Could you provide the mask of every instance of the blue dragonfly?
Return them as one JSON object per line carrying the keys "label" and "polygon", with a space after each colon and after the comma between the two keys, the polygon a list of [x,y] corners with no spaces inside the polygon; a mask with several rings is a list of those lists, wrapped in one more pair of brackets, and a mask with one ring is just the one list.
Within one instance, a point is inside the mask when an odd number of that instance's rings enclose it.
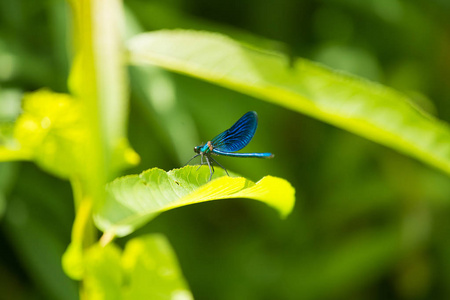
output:
{"label": "blue dragonfly", "polygon": [[[201,157],[201,163],[199,167],[207,163],[210,170],[210,176],[209,180],[211,180],[214,170],[212,163],[213,162],[223,168],[229,177],[227,170],[218,162],[212,157],[212,154],[218,155],[238,157],[272,158],[275,156],[271,153],[234,153],[245,147],[250,142],[254,135],[256,130],[258,121],[256,112],[250,111],[243,115],[235,124],[206,143],[206,144],[194,147],[194,152],[198,153],[190,159],[186,164],[186,165],[193,159],[199,156]],[[203,158],[207,159],[205,163]]]}

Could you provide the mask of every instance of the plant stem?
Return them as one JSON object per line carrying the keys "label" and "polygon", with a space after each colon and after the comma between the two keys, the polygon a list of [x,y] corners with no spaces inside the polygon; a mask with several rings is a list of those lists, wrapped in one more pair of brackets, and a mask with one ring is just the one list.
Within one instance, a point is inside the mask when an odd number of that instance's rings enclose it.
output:
{"label": "plant stem", "polygon": [[[125,68],[122,59],[123,54],[120,33],[122,10],[122,0],[70,0],[73,14],[73,38],[75,49],[75,55],[69,80],[69,87],[72,94],[81,101],[83,109],[84,124],[87,134],[84,146],[85,167],[80,177],[71,180],[74,192],[76,215],[72,233],[72,244],[76,245],[83,252],[97,241],[96,231],[92,217],[93,212],[103,204],[105,196],[104,186],[113,176],[115,172],[114,165],[115,159],[114,154],[126,137],[127,97],[127,84]],[[84,292],[81,284],[80,295],[83,299]]]}

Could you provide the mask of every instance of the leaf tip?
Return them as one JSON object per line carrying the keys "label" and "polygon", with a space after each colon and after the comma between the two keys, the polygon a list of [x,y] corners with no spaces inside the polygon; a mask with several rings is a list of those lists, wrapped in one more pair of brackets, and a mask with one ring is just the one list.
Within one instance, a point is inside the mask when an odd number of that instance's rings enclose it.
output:
{"label": "leaf tip", "polygon": [[292,212],[295,204],[295,189],[287,180],[269,175],[264,177],[259,181],[255,184],[263,186],[266,191],[266,203],[271,206],[278,210],[282,219],[286,219],[288,215]]}

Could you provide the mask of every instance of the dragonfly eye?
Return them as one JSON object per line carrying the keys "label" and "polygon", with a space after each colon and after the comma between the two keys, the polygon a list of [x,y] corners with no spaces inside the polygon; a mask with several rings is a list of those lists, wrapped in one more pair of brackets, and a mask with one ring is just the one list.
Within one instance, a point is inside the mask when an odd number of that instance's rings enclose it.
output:
{"label": "dragonfly eye", "polygon": [[196,153],[200,153],[200,147],[199,146],[195,146],[194,148],[194,152]]}

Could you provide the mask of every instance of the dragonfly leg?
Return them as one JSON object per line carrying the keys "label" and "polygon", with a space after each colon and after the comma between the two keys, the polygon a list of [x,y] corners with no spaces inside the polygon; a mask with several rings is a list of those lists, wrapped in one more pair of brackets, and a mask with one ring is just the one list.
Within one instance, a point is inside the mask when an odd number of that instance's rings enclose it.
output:
{"label": "dragonfly leg", "polygon": [[197,154],[194,156],[186,163],[183,165],[185,166],[191,161],[195,158],[199,156],[201,154]]}
{"label": "dragonfly leg", "polygon": [[201,162],[198,168],[197,167],[197,172],[199,170],[201,166],[205,164],[203,160],[203,154],[199,154],[197,155],[201,155]]}
{"label": "dragonfly leg", "polygon": [[210,176],[209,181],[211,181],[213,173],[214,173],[213,169],[210,162],[207,155],[206,157],[205,155],[206,160],[210,170]]}
{"label": "dragonfly leg", "polygon": [[227,172],[226,168],[225,168],[218,162],[212,157],[209,158],[213,159],[211,160],[220,166],[221,168],[225,170],[226,174],[229,176],[228,172]]}

